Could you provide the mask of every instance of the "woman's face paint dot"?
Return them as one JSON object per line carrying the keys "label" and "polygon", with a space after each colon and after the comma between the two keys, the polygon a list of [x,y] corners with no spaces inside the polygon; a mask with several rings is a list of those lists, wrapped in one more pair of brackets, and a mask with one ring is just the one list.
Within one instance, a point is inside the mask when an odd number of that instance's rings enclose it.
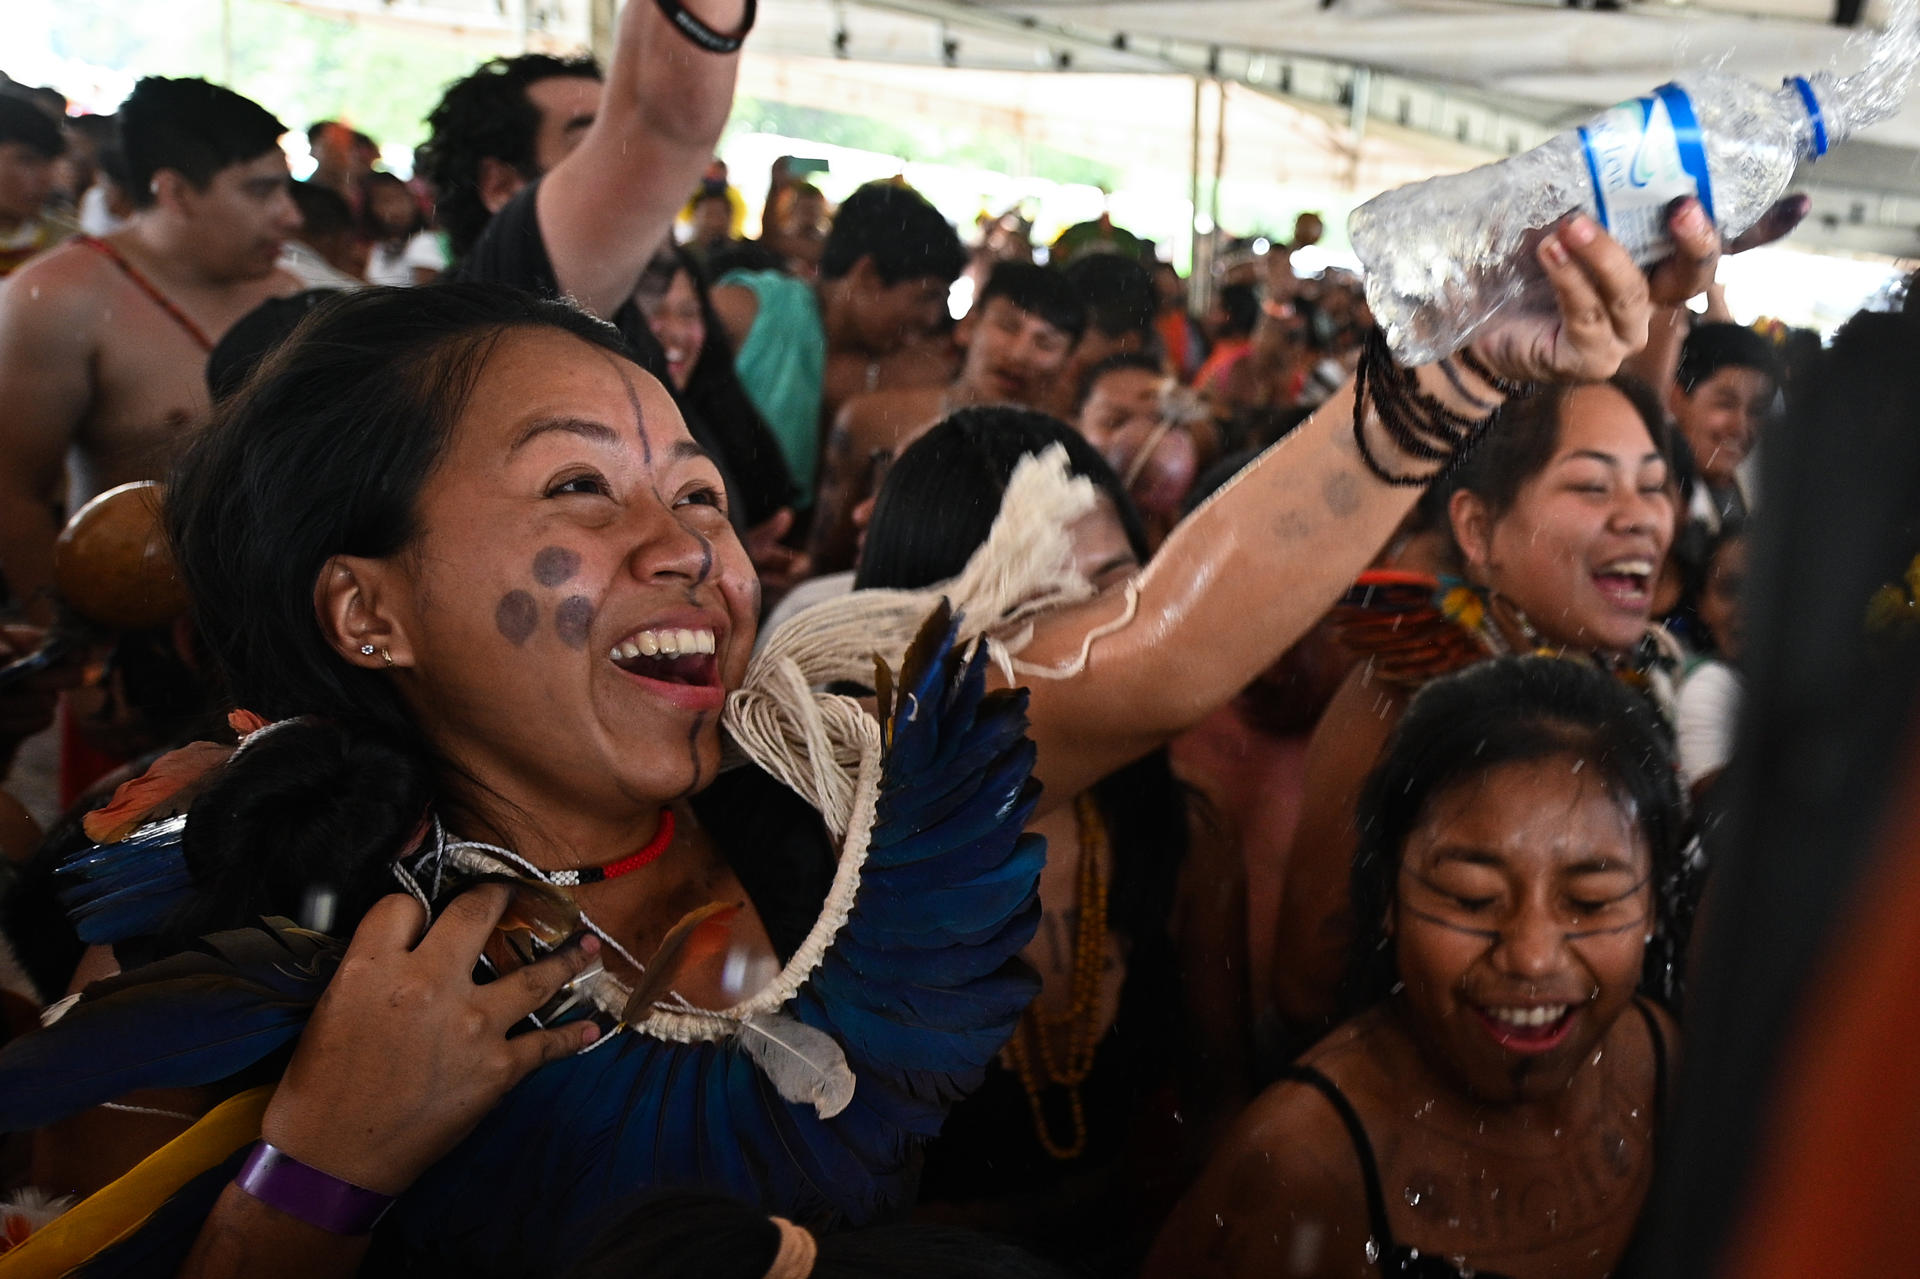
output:
{"label": "woman's face paint dot", "polygon": [[515,590],[503,597],[495,610],[496,628],[503,637],[516,646],[524,645],[538,625],[538,604],[527,591]]}
{"label": "woman's face paint dot", "polygon": [[542,587],[556,587],[572,579],[579,572],[580,560],[578,554],[565,548],[550,546],[538,551],[533,562],[533,576]]}
{"label": "woman's face paint dot", "polygon": [[595,608],[591,600],[584,596],[572,596],[563,601],[557,608],[554,621],[556,634],[567,647],[578,650],[585,647],[595,614]]}

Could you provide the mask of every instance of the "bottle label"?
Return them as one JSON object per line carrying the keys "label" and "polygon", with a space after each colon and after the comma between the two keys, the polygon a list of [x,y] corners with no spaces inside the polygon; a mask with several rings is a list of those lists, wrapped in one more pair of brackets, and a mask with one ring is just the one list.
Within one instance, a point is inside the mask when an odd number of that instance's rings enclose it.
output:
{"label": "bottle label", "polygon": [[1605,111],[1578,130],[1593,186],[1596,218],[1630,251],[1657,245],[1667,239],[1666,210],[1675,199],[1697,196],[1710,220],[1714,215],[1711,183],[1699,126],[1690,98],[1679,86],[1668,84],[1650,95],[1627,102]]}

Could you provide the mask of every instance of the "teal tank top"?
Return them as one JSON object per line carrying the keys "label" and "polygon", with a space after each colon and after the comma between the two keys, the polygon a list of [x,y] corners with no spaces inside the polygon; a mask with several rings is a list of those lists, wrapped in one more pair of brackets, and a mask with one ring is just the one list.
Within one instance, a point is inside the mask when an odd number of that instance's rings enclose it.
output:
{"label": "teal tank top", "polygon": [[820,445],[820,421],[826,360],[826,340],[813,289],[804,282],[776,271],[738,271],[727,274],[719,283],[744,287],[753,292],[759,304],[753,325],[736,357],[736,371],[749,397],[767,421],[780,446],[801,494],[796,506],[810,507],[816,487]]}

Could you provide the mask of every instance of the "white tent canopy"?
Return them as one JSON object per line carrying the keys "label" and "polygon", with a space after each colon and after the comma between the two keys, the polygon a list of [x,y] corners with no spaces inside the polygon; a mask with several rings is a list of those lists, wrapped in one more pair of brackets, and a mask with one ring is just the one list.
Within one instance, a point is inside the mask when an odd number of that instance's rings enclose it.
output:
{"label": "white tent canopy", "polygon": [[[1230,80],[1346,123],[1359,139],[1384,125],[1425,134],[1491,156],[1526,149],[1597,108],[1639,94],[1687,70],[1716,65],[1766,83],[1832,65],[1857,66],[1864,53],[1848,42],[1869,34],[1882,9],[1870,5],[1859,28],[1840,27],[1816,0],[1739,0],[1701,4],[1646,3],[1612,11],[1468,0],[1144,0],[1114,4],[933,0],[767,0],[753,46],[758,52],[838,56],[854,61],[1085,73],[1107,71],[1177,73]],[[1920,93],[1905,111],[1802,175],[1819,212],[1801,239],[1830,247],[1904,255],[1920,252]]]}

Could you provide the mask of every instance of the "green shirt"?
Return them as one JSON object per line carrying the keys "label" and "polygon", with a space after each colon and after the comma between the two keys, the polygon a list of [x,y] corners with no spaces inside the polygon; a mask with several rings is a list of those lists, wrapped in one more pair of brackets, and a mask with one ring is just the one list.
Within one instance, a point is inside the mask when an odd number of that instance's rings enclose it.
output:
{"label": "green shirt", "polygon": [[780,446],[801,495],[795,506],[810,507],[817,483],[826,354],[826,339],[814,293],[810,285],[778,271],[735,271],[725,276],[719,283],[747,288],[754,293],[758,304],[754,322],[736,357],[736,370],[749,398],[764,416]]}

